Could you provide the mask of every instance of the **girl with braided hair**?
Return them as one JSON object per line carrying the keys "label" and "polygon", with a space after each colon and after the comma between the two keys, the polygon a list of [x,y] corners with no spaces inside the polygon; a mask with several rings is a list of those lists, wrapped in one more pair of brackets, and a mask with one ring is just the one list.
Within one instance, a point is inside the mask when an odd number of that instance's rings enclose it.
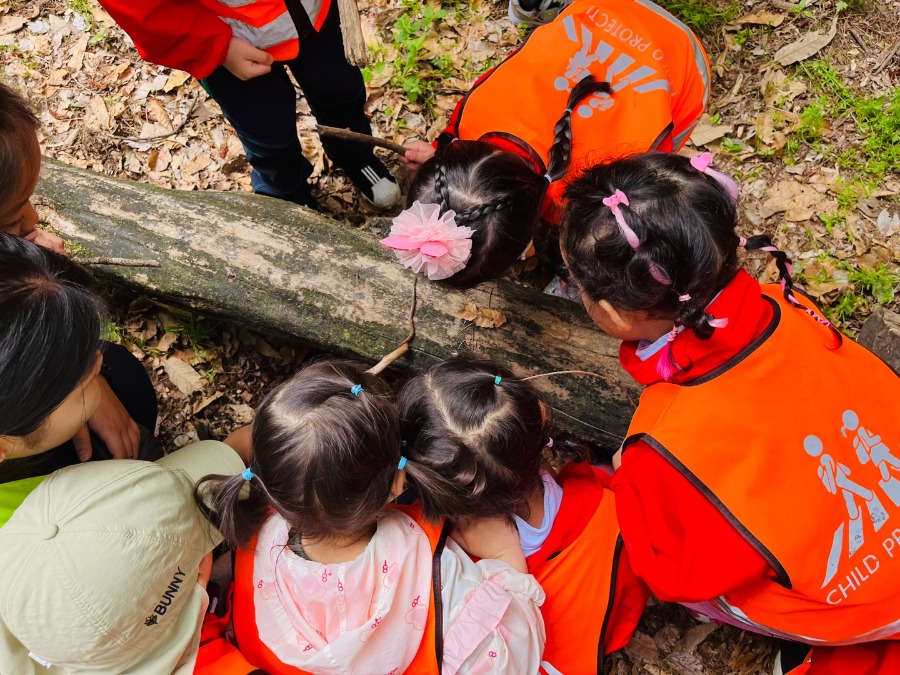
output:
{"label": "girl with braided hair", "polygon": [[[620,362],[645,389],[619,456],[620,464],[612,482],[620,528],[634,570],[660,599],[678,602],[713,619],[790,642],[779,658],[782,673],[808,659],[809,645],[836,645],[900,639],[900,610],[896,604],[900,565],[887,565],[882,528],[887,521],[900,523],[900,505],[890,499],[878,468],[856,452],[860,427],[869,443],[900,446],[900,377],[876,356],[840,334],[794,286],[790,260],[765,234],[744,238],[735,231],[738,190],[734,180],[712,169],[709,152],[691,159],[669,153],[648,153],[591,168],[569,186],[561,231],[562,253],[590,317],[606,332],[621,341]],[[740,248],[770,252],[780,272],[780,284],[761,285],[740,267]]]}
{"label": "girl with braided hair", "polygon": [[626,156],[653,148],[676,150],[684,145],[708,101],[709,69],[704,50],[690,30],[650,0],[575,0],[557,19],[536,29],[523,45],[498,66],[481,77],[458,104],[447,127],[433,145],[421,140],[410,143],[404,160],[417,171],[408,194],[408,210],[398,217],[385,245],[395,250],[402,264],[435,279],[464,289],[501,276],[516,260],[529,254],[543,220],[556,225],[565,184],[581,169],[602,159]]}

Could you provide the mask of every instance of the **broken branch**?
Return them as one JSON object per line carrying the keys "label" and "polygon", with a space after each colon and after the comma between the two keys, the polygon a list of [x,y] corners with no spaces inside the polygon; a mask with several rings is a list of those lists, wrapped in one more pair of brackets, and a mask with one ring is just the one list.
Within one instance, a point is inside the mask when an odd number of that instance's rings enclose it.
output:
{"label": "broken branch", "polygon": [[385,140],[366,134],[355,132],[345,129],[321,125],[318,125],[317,129],[320,135],[332,137],[337,139],[349,141],[387,149],[399,155],[405,155],[407,149],[402,145]]}

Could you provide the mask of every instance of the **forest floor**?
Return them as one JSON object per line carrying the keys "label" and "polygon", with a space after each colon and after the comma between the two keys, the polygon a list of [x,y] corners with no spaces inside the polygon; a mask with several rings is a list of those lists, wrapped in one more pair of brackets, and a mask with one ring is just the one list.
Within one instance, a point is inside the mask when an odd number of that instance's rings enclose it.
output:
{"label": "forest floor", "polygon": [[[748,0],[661,0],[702,36],[714,71],[714,93],[707,112],[685,152],[713,151],[719,167],[736,175],[742,187],[740,214],[743,233],[767,232],[794,260],[799,282],[851,336],[878,304],[896,308],[900,279],[900,0]],[[94,0],[10,0],[0,4],[0,56],[4,80],[23,91],[39,112],[43,153],[78,167],[180,190],[250,190],[248,168],[240,143],[197,81],[182,73],[142,62],[130,41]],[[252,411],[272,384],[293,371],[309,354],[306,346],[169,308],[105,288],[113,313],[108,338],[125,343],[145,363],[161,397],[161,437],[171,447],[180,447],[208,432],[217,437],[251,419]],[[415,138],[434,139],[468,84],[522,41],[525,32],[506,18],[506,6],[481,0],[362,0],[363,21],[372,63],[364,72],[369,90],[367,105],[376,135],[399,142]],[[771,672],[772,643],[726,627],[696,623],[679,607],[657,604],[648,611],[632,643],[609,660],[612,673],[732,673],[743,675]],[[355,227],[364,227],[374,213],[359,201],[346,178],[330,167],[315,133],[315,121],[301,96],[297,120],[304,151],[316,169],[312,180],[324,212]],[[753,255],[746,262],[752,273],[767,281],[776,275],[767,258]],[[197,377],[186,377],[175,361],[188,364]],[[408,179],[392,157],[385,156],[403,181]]]}

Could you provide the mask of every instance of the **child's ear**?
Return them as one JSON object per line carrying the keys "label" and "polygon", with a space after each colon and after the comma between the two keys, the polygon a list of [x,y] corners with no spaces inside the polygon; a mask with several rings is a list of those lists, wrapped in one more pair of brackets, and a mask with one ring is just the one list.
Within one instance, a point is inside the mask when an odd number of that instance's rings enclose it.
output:
{"label": "child's ear", "polygon": [[621,313],[605,299],[600,299],[597,304],[607,315],[610,321],[615,327],[619,331],[626,334],[630,332],[634,325],[632,313]]}
{"label": "child's ear", "polygon": [[396,471],[392,484],[390,492],[390,501],[396,500],[404,492],[406,481],[406,469],[400,469]]}

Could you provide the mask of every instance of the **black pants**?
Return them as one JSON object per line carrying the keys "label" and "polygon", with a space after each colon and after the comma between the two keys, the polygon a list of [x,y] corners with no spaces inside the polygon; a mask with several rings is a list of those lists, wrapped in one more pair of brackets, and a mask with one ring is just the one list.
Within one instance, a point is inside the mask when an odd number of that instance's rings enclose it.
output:
{"label": "black pants", "polygon": [[[139,459],[153,461],[163,456],[162,447],[152,435],[156,425],[158,411],[156,394],[149,376],[141,363],[123,346],[109,343],[104,348],[102,374],[131,417],[141,428],[141,443]],[[10,459],[0,462],[0,484],[48,474],[58,469],[80,462],[73,443],[69,441],[60,446],[36,455]],[[92,461],[112,458],[103,441],[92,432],[91,439],[93,451]]]}
{"label": "black pants", "polygon": [[[252,168],[251,178],[254,192],[308,205],[311,199],[308,180],[313,170],[312,165],[303,157],[296,124],[297,92],[286,71],[288,67],[298,82],[317,121],[323,125],[345,128],[370,135],[371,127],[364,111],[366,92],[361,72],[345,60],[337,4],[333,1],[321,30],[301,39],[299,54],[293,61],[274,63],[270,73],[243,82],[222,65],[202,82],[206,90],[219,104],[242,143]],[[339,167],[359,169],[372,159],[371,149],[356,143],[324,138],[322,144],[330,159]]]}

